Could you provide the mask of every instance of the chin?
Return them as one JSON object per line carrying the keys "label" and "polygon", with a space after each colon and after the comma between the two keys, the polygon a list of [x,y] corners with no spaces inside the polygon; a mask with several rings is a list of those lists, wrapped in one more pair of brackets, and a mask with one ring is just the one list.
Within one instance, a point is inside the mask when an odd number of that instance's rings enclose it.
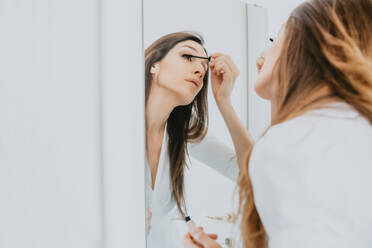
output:
{"label": "chin", "polygon": [[183,101],[183,106],[189,105],[190,104],[194,101],[195,97],[187,97],[189,98],[185,98]]}
{"label": "chin", "polygon": [[258,82],[256,82],[255,86],[254,84],[254,89],[258,96],[264,99],[269,100],[270,100],[271,97],[270,96],[269,91],[262,83]]}
{"label": "chin", "polygon": [[188,105],[193,102],[197,94],[197,93],[188,89],[184,89],[178,92],[178,97],[180,104],[181,105],[183,106]]}
{"label": "chin", "polygon": [[185,95],[185,93],[182,97],[181,99],[180,97],[180,105],[184,106],[188,105],[193,102],[196,96],[194,95]]}

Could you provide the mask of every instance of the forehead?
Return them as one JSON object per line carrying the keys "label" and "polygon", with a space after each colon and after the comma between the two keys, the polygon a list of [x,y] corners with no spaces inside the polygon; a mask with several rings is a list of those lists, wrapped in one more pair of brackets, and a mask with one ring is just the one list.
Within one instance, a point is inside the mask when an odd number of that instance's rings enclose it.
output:
{"label": "forehead", "polygon": [[177,50],[186,49],[191,50],[197,53],[197,55],[206,57],[207,55],[203,48],[200,44],[196,42],[191,40],[187,40],[179,43],[171,50]]}

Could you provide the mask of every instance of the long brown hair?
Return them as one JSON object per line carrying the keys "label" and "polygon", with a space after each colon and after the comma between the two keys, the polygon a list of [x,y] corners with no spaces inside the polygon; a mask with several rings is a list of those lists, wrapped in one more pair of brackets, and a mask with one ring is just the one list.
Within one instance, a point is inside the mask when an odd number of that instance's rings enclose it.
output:
{"label": "long brown hair", "polygon": [[[311,0],[302,4],[293,11],[285,25],[285,35],[281,52],[274,71],[279,76],[278,95],[276,100],[277,109],[271,122],[271,127],[298,116],[311,109],[318,108],[331,101],[341,100],[351,105],[372,124],[372,0]],[[249,158],[253,148],[249,152],[246,165],[241,171],[238,182],[239,187],[240,205],[239,209],[242,214],[242,221],[241,225],[244,247],[260,248],[268,246],[268,238],[254,203],[254,197],[248,171]]]}
{"label": "long brown hair", "polygon": [[[172,194],[173,199],[176,201],[179,212],[184,216],[186,212],[186,206],[184,198],[184,171],[186,164],[187,142],[198,140],[204,137],[207,131],[208,125],[207,96],[209,68],[204,75],[202,88],[192,102],[188,105],[176,107],[171,113],[167,121],[168,147],[168,153],[170,164],[170,178]],[[203,38],[199,34],[192,32],[177,32],[163,36],[150,45],[145,51],[145,101],[147,102],[151,89],[152,81],[152,75],[150,71],[153,64],[163,59],[174,46],[183,41],[191,40],[196,42],[203,46],[204,42]],[[207,53],[206,49],[204,48],[205,52]]]}

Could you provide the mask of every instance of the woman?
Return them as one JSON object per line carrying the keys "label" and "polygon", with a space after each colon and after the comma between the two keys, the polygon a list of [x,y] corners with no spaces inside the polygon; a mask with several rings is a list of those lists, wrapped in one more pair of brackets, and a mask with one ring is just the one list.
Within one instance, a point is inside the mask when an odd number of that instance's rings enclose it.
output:
{"label": "woman", "polygon": [[[187,153],[236,182],[238,175],[238,167],[237,162],[243,163],[248,148],[253,144],[252,139],[246,133],[244,137],[238,136],[233,136],[234,147],[240,147],[235,153],[211,137],[204,137],[207,131],[207,97],[209,66],[209,59],[201,38],[195,34],[178,32],[170,34],[160,38],[145,50],[146,145],[147,171],[146,201],[147,207],[148,232],[147,242],[148,248],[154,247],[171,248],[182,246],[182,234],[177,233],[174,219],[179,216],[184,217],[187,211],[185,206],[184,193],[184,171]],[[213,93],[222,115],[228,119],[238,119],[237,116],[227,98],[234,82],[239,72],[229,56],[215,53],[211,55],[211,64],[212,72],[211,76]],[[229,129],[238,130],[240,134],[244,128],[239,122],[227,123]]]}
{"label": "woman", "polygon": [[[242,220],[241,224],[244,247],[290,248],[295,247],[372,247],[371,227],[372,223],[372,90],[372,0],[311,0],[302,4],[292,12],[273,44],[257,62],[259,75],[255,88],[259,95],[271,101],[273,112],[271,126],[250,152],[249,165],[242,168],[239,180]],[[220,247],[199,228],[185,236],[185,247]]]}

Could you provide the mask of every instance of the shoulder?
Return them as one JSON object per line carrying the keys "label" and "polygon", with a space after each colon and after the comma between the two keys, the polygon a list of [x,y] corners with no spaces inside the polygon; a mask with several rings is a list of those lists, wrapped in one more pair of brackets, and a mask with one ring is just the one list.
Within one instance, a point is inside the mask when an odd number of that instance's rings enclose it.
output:
{"label": "shoulder", "polygon": [[[318,236],[322,234],[333,235],[340,225],[344,225],[345,230],[349,229],[349,224],[346,220],[357,220],[361,223],[366,216],[370,216],[371,201],[369,199],[371,184],[370,178],[372,171],[370,164],[372,157],[370,150],[372,143],[372,126],[354,110],[343,109],[342,111],[319,109],[272,127],[256,144],[252,152],[249,165],[249,170],[253,188],[256,206],[271,237],[285,237],[283,231],[294,241],[295,235],[311,233]],[[346,199],[353,204],[344,204]],[[348,216],[348,219],[339,217]],[[316,223],[312,226],[308,223]],[[285,230],[280,228],[286,226]],[[306,227],[302,223],[307,223]]]}
{"label": "shoulder", "polygon": [[284,155],[289,153],[294,154],[294,152],[302,153],[302,155],[314,155],[328,151],[331,147],[342,144],[350,147],[352,142],[356,144],[361,140],[370,140],[372,137],[372,128],[368,121],[349,105],[345,103],[337,102],[315,110],[311,110],[302,115],[271,127],[264,136],[258,140],[254,148],[253,153],[257,155],[264,151],[266,153],[275,151]]}
{"label": "shoulder", "polygon": [[[314,181],[321,192],[328,184],[330,176],[336,181],[336,176],[340,182],[347,178],[356,182],[360,176],[357,171],[362,171],[370,175],[371,172],[368,165],[372,159],[370,151],[372,144],[372,126],[362,117],[353,110],[348,111],[346,110],[339,112],[333,110],[321,109],[316,111],[312,111],[296,118],[271,127],[267,132],[255,145],[252,152],[249,163],[249,170],[254,184],[260,184],[265,181],[276,182],[277,188],[282,184],[288,186],[290,182],[298,188],[300,184],[304,188],[314,190]],[[349,167],[351,163],[354,167]]]}
{"label": "shoulder", "polygon": [[[249,171],[252,179],[252,183],[256,186],[269,181],[273,183],[278,180],[282,181],[291,180],[301,174],[304,167],[303,165],[306,161],[313,160],[314,148],[314,143],[328,142],[326,140],[322,140],[317,129],[316,121],[306,116],[302,116],[271,127],[255,144],[249,161]],[[270,180],[271,177],[274,181]]]}
{"label": "shoulder", "polygon": [[304,115],[276,125],[269,128],[265,135],[258,139],[255,145],[253,150],[252,155],[263,152],[265,154],[273,152],[280,154],[286,154],[294,150],[298,150],[302,147],[306,146],[308,142],[312,139],[317,138],[321,138],[320,132],[321,132],[317,118],[310,116]]}
{"label": "shoulder", "polygon": [[256,143],[253,149],[250,159],[250,171],[251,175],[267,175],[275,172],[281,174],[290,172],[297,177],[303,174],[306,170],[310,168],[314,170],[320,169],[324,155],[329,153],[337,143],[337,130],[333,130],[328,124],[327,118],[306,113],[303,115],[289,120],[271,127]]}

